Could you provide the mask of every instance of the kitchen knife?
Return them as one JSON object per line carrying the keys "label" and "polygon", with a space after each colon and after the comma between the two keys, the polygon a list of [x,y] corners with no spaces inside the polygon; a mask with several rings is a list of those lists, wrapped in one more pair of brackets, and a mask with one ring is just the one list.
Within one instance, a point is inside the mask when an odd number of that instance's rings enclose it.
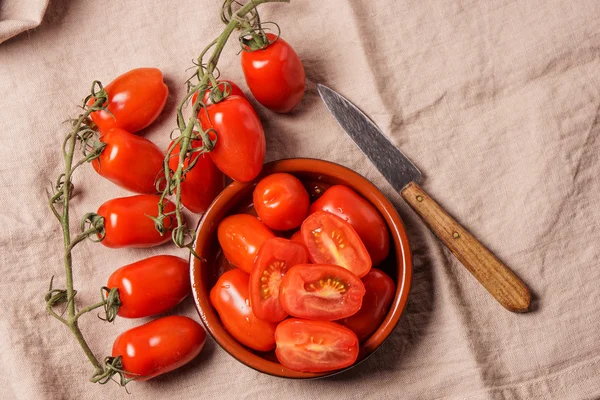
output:
{"label": "kitchen knife", "polygon": [[417,184],[421,179],[421,172],[401,151],[390,142],[376,125],[361,111],[349,101],[339,94],[326,86],[318,84],[318,91],[327,108],[360,149],[371,161],[438,238],[447,246],[456,257],[502,306],[513,312],[525,312],[529,310],[531,295],[525,284],[506,266],[454,219]]}

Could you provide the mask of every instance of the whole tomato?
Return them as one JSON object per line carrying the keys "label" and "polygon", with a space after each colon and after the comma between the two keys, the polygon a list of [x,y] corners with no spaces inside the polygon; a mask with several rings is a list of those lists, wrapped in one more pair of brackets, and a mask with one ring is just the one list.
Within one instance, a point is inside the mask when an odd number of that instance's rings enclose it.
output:
{"label": "whole tomato", "polygon": [[238,214],[229,216],[222,220],[218,227],[218,240],[224,254],[228,261],[233,265],[240,268],[246,272],[251,273],[259,249],[265,241],[275,236],[262,222],[252,215],[244,214]]}
{"label": "whole tomato", "polygon": [[[223,189],[224,183],[224,176],[207,154],[193,153],[190,160],[187,158],[184,162],[183,169],[187,168],[190,162],[197,159],[195,164],[190,171],[185,174],[184,179],[181,183],[181,203],[192,212],[200,214],[204,212],[219,192]],[[173,149],[169,159],[169,168],[174,171],[176,170],[179,162],[180,144],[178,143]],[[198,148],[202,147],[202,140],[193,140],[191,143],[191,148]],[[170,146],[174,146],[172,141]]]}
{"label": "whole tomato", "polygon": [[302,98],[305,88],[305,72],[301,60],[291,46],[281,38],[269,32],[266,36],[271,43],[265,49],[253,51],[242,51],[241,62],[244,75],[248,86],[256,100],[266,107],[276,112],[282,113],[289,112]]}
{"label": "whole tomato", "polygon": [[[158,211],[157,207],[161,197],[156,195],[138,195],[128,197],[116,198],[103,203],[96,213],[104,218],[104,229],[105,235],[101,243],[107,247],[112,248],[130,247],[145,248],[163,244],[170,240],[171,236],[168,232],[162,235],[156,230],[154,222],[149,216],[157,217]],[[164,213],[175,211],[175,205],[165,200]],[[167,229],[175,225],[169,216],[163,223]]]}
{"label": "whole tomato", "polygon": [[216,310],[226,330],[238,341],[249,348],[260,351],[269,351],[275,347],[274,333],[277,324],[258,319],[253,313],[249,297],[249,275],[240,269],[236,268],[222,274],[210,293],[210,302]]}
{"label": "whole tomato", "polygon": [[[247,99],[245,95],[238,85],[232,81],[228,80],[218,80],[218,86],[221,92],[224,93],[227,88],[228,94],[229,97],[234,95],[242,97]],[[205,105],[211,104],[210,95],[212,86],[207,90],[205,92],[202,100]],[[198,91],[192,97],[191,104],[193,105],[196,100],[198,96]],[[230,84],[228,88],[226,86],[226,84]]]}
{"label": "whole tomato", "polygon": [[153,143],[147,139],[130,133],[120,128],[112,128],[102,135],[99,140],[106,145],[99,157],[92,161],[93,168],[102,176],[122,187],[133,192],[149,194],[157,192],[155,183],[163,170],[164,153]]}
{"label": "whole tomato", "polygon": [[[132,133],[139,131],[152,123],[164,109],[168,95],[168,88],[163,81],[163,76],[160,70],[153,68],[137,68],[123,74],[104,87],[108,95],[108,112],[104,110],[92,113],[90,116],[101,132],[106,132],[112,128],[120,128]],[[92,98],[87,104],[92,104],[94,100]]]}
{"label": "whole tomato", "polygon": [[193,360],[201,352],[206,340],[206,334],[203,328],[196,321],[183,316],[167,316],[126,331],[116,338],[112,350],[112,357],[121,356],[124,370],[128,372],[126,376],[140,381],[144,381],[178,368]]}
{"label": "whole tomato", "polygon": [[366,292],[363,298],[361,309],[356,314],[338,321],[337,322],[351,329],[357,336],[361,342],[367,339],[381,324],[385,318],[392,300],[395,294],[395,285],[392,279],[382,271],[378,269],[371,269],[367,275],[362,278]]}
{"label": "whole tomato", "polygon": [[214,148],[209,154],[217,167],[226,175],[239,182],[248,182],[254,179],[261,171],[266,151],[266,143],[263,128],[259,118],[249,102],[243,97],[233,95],[216,104],[212,104],[201,110],[198,114],[202,125],[202,129],[207,130],[212,127],[217,133],[217,141]]}
{"label": "whole tomato", "polygon": [[119,316],[127,318],[138,318],[154,315],[168,311],[186,298],[191,291],[188,261],[182,258],[168,255],[158,255],[119,268],[110,275],[107,285],[109,289],[118,288],[121,304],[118,311]]}
{"label": "whole tomato", "polygon": [[265,225],[276,230],[285,231],[299,227],[307,216],[310,202],[309,196],[301,181],[292,175],[285,173],[276,173],[263,178],[257,185],[253,193],[253,203],[259,217]]}
{"label": "whole tomato", "polygon": [[389,234],[387,226],[381,215],[374,206],[347,186],[339,185],[328,188],[323,195],[311,205],[309,213],[312,214],[318,211],[326,211],[335,214],[349,223],[355,230],[361,239],[368,251],[374,266],[379,264],[388,256],[389,250]]}

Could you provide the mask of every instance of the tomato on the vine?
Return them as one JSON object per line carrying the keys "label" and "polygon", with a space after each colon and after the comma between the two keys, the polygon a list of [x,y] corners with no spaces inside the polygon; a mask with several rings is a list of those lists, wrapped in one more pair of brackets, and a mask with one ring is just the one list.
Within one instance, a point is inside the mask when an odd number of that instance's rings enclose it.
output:
{"label": "tomato on the vine", "polygon": [[308,256],[306,248],[303,244],[299,244],[283,238],[273,238],[265,241],[260,247],[250,277],[250,284],[249,288],[250,296],[253,311],[257,318],[267,321],[274,322],[281,321],[287,317],[287,313],[283,309],[279,299],[280,283],[287,270],[297,264],[306,264],[308,260]]}
{"label": "tomato on the vine", "polygon": [[[227,90],[228,96],[239,96],[247,99],[245,95],[238,85],[232,81],[228,80],[218,80],[218,87],[222,94]],[[202,100],[204,104],[208,105],[212,103],[210,97],[212,86],[210,86],[205,92]],[[192,97],[191,104],[193,105],[196,100],[198,96],[198,92],[195,92]],[[229,87],[226,87],[228,83]]]}
{"label": "tomato on the vine", "polygon": [[106,286],[110,289],[117,288],[119,292],[119,297],[121,304],[118,310],[118,315],[127,318],[138,318],[154,315],[168,311],[186,298],[191,292],[188,261],[184,259],[169,255],[161,255],[148,258],[124,266],[111,273]]}
{"label": "tomato on the vine", "polygon": [[157,192],[156,185],[158,178],[163,171],[164,154],[159,147],[147,139],[130,133],[120,128],[114,128],[101,135],[99,140],[107,144],[98,158],[92,161],[93,168],[102,176],[116,184],[128,190],[139,193],[150,194]]}
{"label": "tomato on the vine", "polygon": [[143,381],[176,369],[193,360],[201,352],[206,340],[206,333],[199,323],[187,317],[181,316],[167,316],[126,331],[117,337],[113,345],[112,353],[113,357],[121,356],[123,368],[126,372],[125,377]]}
{"label": "tomato on the vine", "polygon": [[357,233],[350,224],[339,217],[331,213],[323,211],[318,211],[308,216],[302,225],[301,229],[304,242],[308,249],[310,259],[316,264],[332,264],[341,266],[351,271],[359,277],[362,277],[367,274],[371,267],[371,260],[369,254]]}
{"label": "tomato on the vine", "polygon": [[[186,158],[184,162],[183,169],[187,168],[190,163],[197,159],[193,167],[185,175],[181,183],[181,203],[192,212],[200,214],[206,210],[212,201],[223,188],[225,182],[223,174],[215,165],[211,158],[206,154],[201,154],[197,152]],[[172,171],[176,170],[179,163],[180,147],[180,142],[174,146],[170,155],[169,162],[169,167]],[[202,140],[191,140],[190,148],[194,149],[202,147]],[[173,146],[173,141],[169,146]]]}
{"label": "tomato on the vine", "polygon": [[361,280],[351,272],[341,266],[318,264],[300,264],[290,268],[281,281],[279,297],[283,309],[288,314],[295,317],[316,320],[327,320],[332,321],[347,317],[356,313],[361,307],[363,297],[365,293],[365,288]]}
{"label": "tomato on the vine", "polygon": [[386,316],[391,302],[395,294],[395,285],[392,279],[381,270],[373,268],[362,279],[366,291],[363,300],[361,309],[355,314],[349,317],[339,320],[338,322],[354,331],[361,342],[368,338],[381,324]]}
{"label": "tomato on the vine", "polygon": [[242,51],[241,62],[244,75],[248,86],[256,100],[266,107],[276,112],[284,113],[290,111],[302,98],[305,88],[305,71],[300,59],[294,50],[286,41],[274,34],[268,32],[266,36],[270,43],[266,48],[254,51],[246,50]]}
{"label": "tomato on the vine", "polygon": [[249,298],[249,275],[238,268],[222,273],[209,295],[211,303],[216,310],[225,328],[234,338],[247,347],[260,351],[269,351],[275,347],[274,335],[276,324],[264,321],[255,317]]}
{"label": "tomato on the vine", "polygon": [[246,214],[237,214],[229,216],[222,220],[218,227],[217,235],[219,243],[224,254],[228,261],[233,265],[240,268],[246,272],[251,273],[258,250],[265,241],[275,236],[262,222],[252,215]]}
{"label": "tomato on the vine", "polygon": [[[163,81],[163,76],[160,70],[153,68],[136,68],[119,76],[105,87],[108,97],[107,111],[103,110],[91,113],[91,118],[101,132],[106,132],[112,128],[121,128],[131,133],[135,133],[151,124],[163,110],[168,96],[168,88]],[[92,104],[94,100],[90,99],[88,104]]]}
{"label": "tomato on the vine", "polygon": [[[128,197],[115,198],[104,203],[99,207],[97,214],[104,217],[104,237],[101,243],[109,248],[134,247],[142,248],[156,246],[171,240],[171,236],[168,231],[162,235],[157,231],[153,220],[149,216],[156,217],[158,213],[157,207],[160,201],[160,196],[154,195],[137,195]],[[164,200],[164,214],[175,211],[175,204]],[[167,217],[163,222],[167,229],[172,228],[174,223],[171,217]]]}
{"label": "tomato on the vine", "polygon": [[324,372],[344,368],[351,365],[357,360],[359,348],[359,341],[355,334],[349,329],[334,322],[305,320],[292,318],[279,323],[275,332],[276,352],[277,358],[282,365],[294,370],[309,372]]}
{"label": "tomato on the vine", "polygon": [[317,211],[326,211],[334,214],[340,217],[349,223],[355,229],[371,256],[373,267],[382,262],[389,255],[389,234],[387,226],[383,218],[376,208],[369,202],[347,186],[339,185],[335,185],[326,190],[324,194],[312,204],[309,211],[311,214]]}
{"label": "tomato on the vine", "polygon": [[265,225],[276,230],[285,231],[299,227],[307,215],[310,203],[309,196],[306,190],[300,180],[292,175],[285,173],[274,173],[262,179],[255,188],[253,194],[253,205],[259,217]]}
{"label": "tomato on the vine", "polygon": [[[199,118],[204,131],[212,128],[217,132],[215,147],[209,154],[216,165],[224,174],[239,182],[248,182],[254,179],[261,171],[266,151],[266,143],[263,128],[259,118],[249,102],[243,97],[232,95],[216,104],[212,104],[199,111]],[[215,133],[211,131],[210,135],[213,140]]]}

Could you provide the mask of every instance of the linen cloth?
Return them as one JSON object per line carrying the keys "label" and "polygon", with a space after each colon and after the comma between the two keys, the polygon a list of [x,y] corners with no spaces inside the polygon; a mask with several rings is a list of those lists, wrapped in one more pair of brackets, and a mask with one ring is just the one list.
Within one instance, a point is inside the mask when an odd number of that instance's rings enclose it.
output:
{"label": "linen cloth", "polygon": [[0,43],[16,35],[29,29],[37,27],[41,22],[48,4],[48,0],[2,0],[0,3]]}
{"label": "linen cloth", "polygon": [[[596,0],[489,0],[485,1],[357,0],[301,1],[260,7],[261,17],[279,23],[283,36],[299,53],[307,72],[307,91],[300,105],[289,115],[274,114],[254,103],[266,130],[268,161],[288,157],[315,157],[344,164],[369,178],[393,201],[405,223],[414,255],[414,279],[408,307],[398,327],[374,356],[348,372],[327,380],[295,381],[263,375],[237,362],[210,339],[200,356],[186,367],[148,382],[130,384],[131,396],[115,384],[95,385],[86,381],[93,370],[66,329],[45,313],[43,295],[53,274],[57,286],[64,283],[60,227],[47,209],[46,190],[63,169],[59,148],[68,127],[60,122],[74,116],[93,79],[105,82],[130,69],[149,65],[163,70],[171,92],[164,112],[144,135],[165,148],[175,121],[175,103],[183,96],[191,62],[222,29],[218,1],[180,0],[78,1],[52,0],[41,27],[0,44],[1,232],[0,399],[160,399],[600,399],[600,214],[597,201],[600,195],[600,3]],[[534,312],[518,316],[502,309],[431,234],[327,113],[314,88],[316,82],[326,83],[359,105],[425,173],[424,188],[528,284],[535,295]],[[151,255],[165,253],[187,256],[169,245],[150,250],[110,249],[90,242],[78,246],[74,253],[75,285],[82,303],[96,302],[99,290],[113,269]],[[82,215],[111,198],[129,194],[85,167],[77,172],[72,210],[73,229]],[[89,314],[80,323],[97,356],[109,355],[114,337],[141,321],[120,319],[109,325]],[[244,84],[234,40],[224,50],[219,66],[223,76]],[[199,320],[190,298],[174,311]]]}

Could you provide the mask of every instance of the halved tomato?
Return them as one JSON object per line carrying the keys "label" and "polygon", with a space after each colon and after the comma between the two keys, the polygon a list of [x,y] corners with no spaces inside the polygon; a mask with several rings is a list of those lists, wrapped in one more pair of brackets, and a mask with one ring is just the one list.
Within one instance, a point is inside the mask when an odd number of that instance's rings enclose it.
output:
{"label": "halved tomato", "polygon": [[271,322],[278,322],[286,318],[288,314],[283,309],[279,300],[279,291],[282,278],[288,270],[290,268],[298,264],[306,264],[308,260],[308,255],[305,245],[281,238],[273,238],[265,241],[261,246],[258,252],[250,278],[250,297],[253,313],[259,319]]}
{"label": "halved tomato", "polygon": [[311,264],[301,264],[290,268],[282,280],[279,295],[282,307],[291,316],[315,320],[335,320],[347,317],[356,313],[361,307],[365,289],[364,285],[358,277],[346,269],[335,265]]}
{"label": "halved tomato", "polygon": [[347,222],[335,215],[324,211],[318,211],[306,218],[301,227],[302,235],[304,242],[308,249],[310,259],[316,264],[329,264],[338,265],[347,269],[359,277],[365,276],[371,268],[372,262],[367,250],[360,238],[352,226]]}
{"label": "halved tomato", "polygon": [[353,364],[358,357],[359,345],[358,338],[351,330],[336,323],[324,321],[311,321],[291,318],[281,322],[275,330],[276,352],[277,358],[282,365],[290,369],[307,372],[322,372],[335,370],[347,367]]}

